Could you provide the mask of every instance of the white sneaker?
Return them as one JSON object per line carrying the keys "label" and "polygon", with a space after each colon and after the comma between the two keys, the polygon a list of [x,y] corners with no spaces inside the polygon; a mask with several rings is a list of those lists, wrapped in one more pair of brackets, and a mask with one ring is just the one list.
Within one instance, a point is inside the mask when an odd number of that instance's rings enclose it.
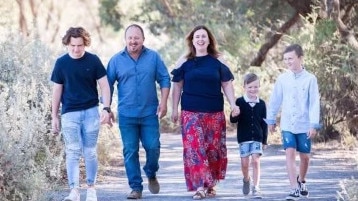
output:
{"label": "white sneaker", "polygon": [[253,186],[252,190],[252,194],[253,198],[258,199],[262,199],[262,195],[260,191],[260,188],[258,187]]}
{"label": "white sneaker", "polygon": [[97,197],[95,188],[88,188],[87,190],[86,201],[97,201]]}
{"label": "white sneaker", "polygon": [[290,193],[286,198],[286,201],[294,201],[299,199],[300,195],[299,189],[292,189]]}
{"label": "white sneaker", "polygon": [[301,181],[300,183],[299,178],[299,176],[297,176],[297,181],[300,192],[300,196],[301,195],[305,197],[308,197],[309,196],[309,192],[307,186],[306,187],[306,183],[305,181]]}
{"label": "white sneaker", "polygon": [[80,194],[78,190],[76,189],[72,189],[70,193],[67,197],[64,198],[64,201],[80,201]]}

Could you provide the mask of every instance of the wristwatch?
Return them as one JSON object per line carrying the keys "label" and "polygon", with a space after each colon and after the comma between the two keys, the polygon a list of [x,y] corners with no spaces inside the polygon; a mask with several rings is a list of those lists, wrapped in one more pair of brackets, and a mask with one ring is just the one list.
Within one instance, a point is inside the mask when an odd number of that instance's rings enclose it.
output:
{"label": "wristwatch", "polygon": [[111,108],[109,107],[104,107],[103,110],[108,111],[106,112],[111,113]]}

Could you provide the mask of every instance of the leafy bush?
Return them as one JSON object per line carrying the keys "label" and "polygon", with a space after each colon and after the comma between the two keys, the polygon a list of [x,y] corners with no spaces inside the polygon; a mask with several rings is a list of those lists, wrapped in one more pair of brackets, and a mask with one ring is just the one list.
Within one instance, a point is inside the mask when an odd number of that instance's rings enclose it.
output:
{"label": "leafy bush", "polygon": [[[341,140],[342,136],[351,135],[357,137],[357,132],[358,110],[356,102],[358,95],[358,88],[356,80],[356,76],[358,73],[356,59],[358,56],[356,51],[343,42],[338,32],[333,25],[335,23],[329,20],[319,21],[311,21],[307,19],[303,19],[303,26],[298,29],[293,30],[291,37],[284,37],[284,41],[290,43],[298,43],[302,45],[305,51],[305,67],[316,75],[318,80],[321,98],[321,114],[322,130],[319,132],[318,141],[325,141],[333,139]],[[314,12],[309,19],[319,19]]]}
{"label": "leafy bush", "polygon": [[0,131],[1,136],[0,143],[0,200],[42,200],[41,196],[46,189],[53,186],[61,178],[60,169],[63,159],[62,143],[60,137],[54,138],[50,133],[50,94],[48,77],[49,73],[49,67],[51,63],[51,54],[48,50],[39,40],[32,38],[25,39],[14,34],[8,36],[8,40],[0,44],[0,60],[2,68],[0,75],[0,116],[1,114]]}

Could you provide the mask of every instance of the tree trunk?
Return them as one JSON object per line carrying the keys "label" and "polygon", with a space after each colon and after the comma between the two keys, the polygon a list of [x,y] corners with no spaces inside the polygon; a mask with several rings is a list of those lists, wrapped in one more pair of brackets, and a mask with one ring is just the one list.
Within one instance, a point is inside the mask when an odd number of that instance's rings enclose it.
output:
{"label": "tree trunk", "polygon": [[277,30],[275,34],[262,46],[261,47],[257,55],[254,59],[250,64],[252,66],[261,66],[266,57],[267,54],[270,49],[277,44],[277,42],[281,39],[282,35],[288,31],[299,19],[300,15],[305,16],[312,12],[312,8],[311,7],[314,3],[310,0],[286,0],[287,3],[293,7],[296,11],[295,15],[281,26],[279,30]]}
{"label": "tree trunk", "polygon": [[299,20],[300,16],[298,12],[296,12],[296,13],[292,18],[282,25],[279,29],[269,40],[269,41],[262,45],[257,55],[254,59],[250,64],[252,66],[261,66],[266,57],[266,56],[268,52],[272,47],[276,45],[276,44],[281,38],[284,33],[288,33],[286,32]]}
{"label": "tree trunk", "polygon": [[[341,18],[341,9],[340,1],[338,0],[333,0],[333,15],[332,15],[337,25],[337,27],[344,41],[345,41],[353,48],[358,51],[358,42],[354,35],[354,34],[344,23]],[[348,13],[350,8],[348,5]]]}

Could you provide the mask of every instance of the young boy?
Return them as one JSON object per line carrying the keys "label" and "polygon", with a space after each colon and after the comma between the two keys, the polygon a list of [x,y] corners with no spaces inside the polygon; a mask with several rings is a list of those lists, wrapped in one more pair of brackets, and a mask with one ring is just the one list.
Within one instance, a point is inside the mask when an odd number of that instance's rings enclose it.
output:
{"label": "young boy", "polygon": [[[284,61],[289,70],[279,76],[275,84],[270,100],[267,116],[267,122],[270,132],[274,132],[276,124],[276,116],[281,106],[281,118],[280,127],[282,131],[282,140],[286,155],[286,166],[290,183],[291,191],[285,200],[297,200],[301,195],[307,197],[309,193],[306,184],[305,180],[309,164],[309,156],[311,149],[311,139],[316,135],[317,130],[320,126],[319,122],[320,112],[320,100],[318,86],[316,77],[312,74],[306,71],[303,65],[303,51],[300,45],[295,44],[287,47],[283,54]],[[298,175],[296,172],[296,152],[299,152],[300,160]]]}
{"label": "young boy", "polygon": [[236,100],[236,104],[241,109],[237,112],[232,112],[230,116],[230,122],[237,123],[237,139],[240,146],[241,166],[243,177],[243,187],[242,191],[245,196],[249,194],[250,190],[250,181],[251,179],[249,173],[250,156],[251,156],[253,172],[253,177],[252,194],[254,198],[262,198],[259,187],[260,179],[260,157],[263,153],[263,149],[267,146],[267,135],[268,131],[267,126],[264,120],[266,117],[266,106],[264,101],[258,97],[260,84],[258,76],[253,73],[249,73],[244,78],[244,88],[245,94]]}

